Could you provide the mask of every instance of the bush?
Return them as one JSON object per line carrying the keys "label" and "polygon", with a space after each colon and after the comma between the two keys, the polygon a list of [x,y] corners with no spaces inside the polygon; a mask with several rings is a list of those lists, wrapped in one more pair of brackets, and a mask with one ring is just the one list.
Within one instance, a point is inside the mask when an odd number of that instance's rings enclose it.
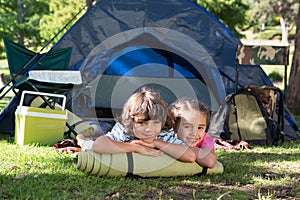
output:
{"label": "bush", "polygon": [[275,71],[272,72],[268,75],[273,82],[282,82],[283,78],[281,74],[279,72]]}

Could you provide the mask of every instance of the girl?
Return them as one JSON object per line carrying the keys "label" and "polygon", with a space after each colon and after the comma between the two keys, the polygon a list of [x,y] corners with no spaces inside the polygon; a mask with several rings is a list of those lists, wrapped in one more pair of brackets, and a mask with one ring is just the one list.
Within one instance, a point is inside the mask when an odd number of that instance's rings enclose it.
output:
{"label": "girl", "polygon": [[193,149],[196,155],[196,160],[201,166],[211,168],[215,167],[216,159],[216,155],[214,149],[214,139],[208,135],[207,135],[205,131],[208,126],[208,123],[210,118],[210,114],[208,110],[205,105],[201,102],[188,98],[181,98],[172,104],[169,109],[172,118],[174,131],[177,136],[177,138],[183,141],[190,147]]}

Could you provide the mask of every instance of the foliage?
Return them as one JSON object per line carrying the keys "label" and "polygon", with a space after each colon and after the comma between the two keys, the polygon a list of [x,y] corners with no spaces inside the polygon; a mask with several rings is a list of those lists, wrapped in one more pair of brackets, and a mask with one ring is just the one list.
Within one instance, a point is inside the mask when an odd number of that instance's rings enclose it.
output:
{"label": "foliage", "polygon": [[[54,36],[60,32],[65,26],[66,29],[61,33],[63,33],[71,27],[84,12],[81,12],[79,11],[85,6],[85,1],[83,0],[67,0],[69,1],[61,0],[50,0],[49,3],[49,11],[50,11],[48,15],[44,15],[41,20],[39,26],[40,24],[41,29],[40,33],[42,37],[43,38],[47,41],[51,40]],[[54,39],[54,43],[55,42],[60,38],[59,36]],[[80,16],[79,14],[77,17],[77,15],[80,12]],[[69,24],[67,23],[72,22]]]}
{"label": "foliage", "polygon": [[1,17],[0,26],[0,38],[6,37],[12,40],[17,40],[19,44],[28,46],[32,45],[36,47],[41,44],[41,38],[39,33],[40,31],[39,23],[40,19],[44,14],[48,13],[48,0],[15,0],[5,1],[1,0],[0,3],[0,19]]}
{"label": "foliage", "polygon": [[[0,38],[6,37],[18,43],[34,50],[36,50],[48,41],[66,25],[70,20],[85,4],[85,0],[70,0],[66,1],[62,0],[16,0],[6,1],[0,0]],[[0,46],[0,56],[4,50],[2,40]]]}
{"label": "foliage", "polygon": [[218,158],[225,166],[225,173],[218,175],[195,176],[187,177],[153,178],[142,178],[118,177],[114,178],[90,176],[83,173],[73,167],[73,157],[76,155],[58,153],[51,147],[34,145],[30,145],[21,147],[16,145],[9,141],[2,139],[0,142],[1,153],[0,151],[0,198],[3,199],[219,199],[296,199],[300,194],[299,176],[300,154],[299,142],[295,142],[289,141],[278,147],[261,147],[257,146],[252,150],[248,150],[232,152],[217,150]]}
{"label": "foliage", "polygon": [[240,33],[240,31],[246,22],[245,21],[245,14],[248,9],[249,9],[249,5],[244,2],[244,0],[196,0],[194,1],[205,8],[219,19],[235,34],[239,37],[240,37],[244,36]]}
{"label": "foliage", "polygon": [[283,37],[282,40],[287,43],[288,34],[293,28],[295,24],[295,21],[298,10],[298,0],[284,0],[280,1],[276,0],[265,0],[263,1],[257,1],[253,2],[253,6],[247,13],[247,17],[249,22],[248,27],[253,27],[254,31],[265,30],[260,26],[264,25],[269,26],[280,25],[281,27]]}
{"label": "foliage", "polygon": [[281,74],[280,73],[276,71],[273,71],[268,75],[273,82],[282,82],[283,78]]}

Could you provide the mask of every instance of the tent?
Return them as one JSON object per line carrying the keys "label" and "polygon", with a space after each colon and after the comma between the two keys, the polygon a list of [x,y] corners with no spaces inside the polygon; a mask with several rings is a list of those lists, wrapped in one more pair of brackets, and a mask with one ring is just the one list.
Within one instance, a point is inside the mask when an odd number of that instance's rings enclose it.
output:
{"label": "tent", "polygon": [[[213,113],[217,110],[227,95],[235,91],[235,59],[237,46],[242,43],[229,29],[210,13],[202,7],[190,0],[133,0],[129,1],[121,0],[101,0],[85,13],[59,40],[54,46],[54,50],[68,47],[72,48],[69,70],[80,70],[86,88],[82,92],[82,88],[74,88],[68,95],[68,99],[74,97],[71,110],[82,118],[106,118],[117,117],[123,104],[131,94],[139,88],[145,86],[150,86],[160,91],[163,97],[169,103],[180,97],[185,96],[196,98],[204,102]],[[252,66],[240,65],[239,87],[250,85],[272,85],[271,81],[260,66]]]}
{"label": "tent", "polygon": [[[234,70],[235,64],[234,59],[237,46],[240,42],[221,22],[203,8],[191,1],[184,0],[148,1],[144,0],[134,1],[110,1],[102,0],[92,7],[55,45],[55,49],[69,47],[73,48],[70,63],[70,69],[77,69],[81,71],[83,80],[91,89],[86,94],[88,101],[79,98],[80,102],[87,102],[89,109],[89,115],[95,111],[95,115],[100,118],[108,115],[101,111],[109,108],[120,110],[124,102],[135,90],[145,85],[153,87],[160,90],[165,99],[169,103],[182,96],[197,98],[207,104],[215,112],[226,96],[223,77],[219,70],[222,69],[224,74],[228,73],[224,70],[229,64]],[[72,110],[83,117],[87,110],[74,101]]]}

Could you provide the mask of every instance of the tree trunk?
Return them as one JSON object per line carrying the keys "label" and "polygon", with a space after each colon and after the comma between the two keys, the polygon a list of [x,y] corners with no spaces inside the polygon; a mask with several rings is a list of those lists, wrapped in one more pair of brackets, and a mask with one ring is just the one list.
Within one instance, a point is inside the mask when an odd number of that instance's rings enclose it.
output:
{"label": "tree trunk", "polygon": [[[18,16],[18,22],[19,24],[23,24],[24,22],[24,13],[23,4],[22,0],[18,0],[17,2]],[[18,44],[21,44],[19,45],[24,46],[24,36],[22,32],[22,30],[19,30],[18,34],[17,32]]]}
{"label": "tree trunk", "polygon": [[287,88],[287,93],[286,102],[287,106],[292,113],[296,115],[300,115],[300,86],[299,88],[300,82],[300,4],[299,7],[297,18],[296,26],[295,45],[295,49],[293,57],[292,65],[290,75],[289,82]]}
{"label": "tree trunk", "polygon": [[286,27],[286,23],[284,18],[281,16],[280,17],[280,22],[281,26],[282,34],[281,42],[284,44],[288,44],[289,43],[288,40],[289,29]]}

